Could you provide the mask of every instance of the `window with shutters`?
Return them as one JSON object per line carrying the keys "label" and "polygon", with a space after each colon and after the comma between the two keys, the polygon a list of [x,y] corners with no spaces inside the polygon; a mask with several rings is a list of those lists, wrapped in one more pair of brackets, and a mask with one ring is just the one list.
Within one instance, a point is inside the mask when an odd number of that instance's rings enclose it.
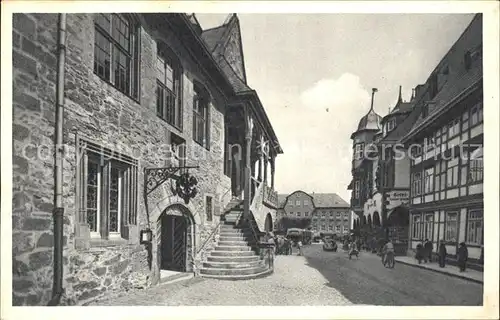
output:
{"label": "window with shutters", "polygon": [[163,44],[158,43],[158,50],[156,64],[156,77],[157,81],[156,94],[156,108],[157,116],[176,128],[182,131],[182,87],[181,80],[182,70],[180,62],[173,52]]}
{"label": "window with shutters", "polygon": [[94,73],[120,91],[129,96],[136,99],[138,98],[139,69],[139,39],[138,35],[139,25],[129,14],[103,13],[97,13],[95,17],[94,59]]}
{"label": "window with shutters", "polygon": [[193,108],[193,140],[204,147],[209,149],[210,143],[209,135],[210,131],[209,112],[210,95],[208,93],[203,87],[195,83],[194,87]]}
{"label": "window with shutters", "polygon": [[91,238],[108,239],[127,239],[129,227],[136,224],[137,216],[137,160],[124,155],[119,154],[90,142],[79,139],[79,144],[77,175],[77,201],[79,220],[80,224],[87,224]]}

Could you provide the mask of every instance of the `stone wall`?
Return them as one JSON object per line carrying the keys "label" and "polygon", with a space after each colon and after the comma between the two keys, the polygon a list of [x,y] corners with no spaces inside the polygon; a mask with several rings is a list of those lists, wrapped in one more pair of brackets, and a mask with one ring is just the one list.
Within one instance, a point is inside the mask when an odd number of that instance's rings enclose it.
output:
{"label": "stone wall", "polygon": [[[143,198],[143,168],[165,166],[164,159],[155,152],[140,154],[138,168],[138,201],[137,224],[130,226],[130,237],[116,241],[92,241],[84,236],[76,239],[78,215],[75,210],[76,188],[76,136],[83,137],[98,145],[130,155],[138,148],[166,143],[170,131],[185,139],[187,146],[187,165],[200,165],[191,171],[199,180],[199,193],[187,206],[196,223],[195,247],[201,245],[218,223],[220,213],[230,197],[230,179],[223,175],[224,103],[218,90],[187,52],[171,30],[162,27],[160,32],[145,24],[141,30],[140,92],[138,101],[123,94],[93,73],[94,39],[94,14],[67,14],[67,49],[65,71],[65,109],[64,142],[65,146],[63,200],[65,209],[64,228],[64,287],[69,303],[81,304],[110,291],[147,286],[153,281],[148,262],[148,254],[155,270],[155,246],[150,253],[139,244],[138,231],[155,224],[163,211],[171,205],[183,201],[173,196],[167,183],[148,197],[148,213]],[[55,101],[57,14],[15,14],[14,18],[13,45],[13,116],[13,297],[13,305],[45,305],[50,298],[52,282],[53,235],[51,218],[53,191],[54,159],[47,148],[42,159],[36,155],[36,148],[43,145],[53,148],[55,116]],[[183,131],[177,130],[156,116],[155,74],[156,42],[160,39],[171,47],[181,60],[183,67]],[[192,141],[192,108],[194,79],[204,84],[212,94],[212,102],[210,106],[211,144],[208,149]],[[214,218],[207,222],[205,211],[205,198],[208,194],[213,196]]]}

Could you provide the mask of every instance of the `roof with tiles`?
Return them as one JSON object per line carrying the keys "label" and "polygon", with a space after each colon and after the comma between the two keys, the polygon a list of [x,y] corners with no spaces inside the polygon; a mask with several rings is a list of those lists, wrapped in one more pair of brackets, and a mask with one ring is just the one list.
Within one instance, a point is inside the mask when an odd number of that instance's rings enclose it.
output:
{"label": "roof with tiles", "polygon": [[423,123],[423,122],[435,117],[439,111],[446,107],[452,100],[470,87],[475,85],[481,81],[483,75],[482,68],[482,64],[478,64],[469,70],[465,70],[455,78],[451,79],[444,84],[442,88],[437,94],[432,101],[435,102],[428,105],[428,114],[426,118],[419,116],[412,127],[408,135],[410,135],[416,131]]}
{"label": "roof with tiles", "polygon": [[288,195],[286,194],[278,194],[278,208],[284,208],[285,204],[286,204],[286,199]]}
{"label": "roof with tiles", "polygon": [[222,25],[217,27],[205,30],[203,30],[202,34],[202,38],[205,42],[210,50],[213,52],[217,44],[218,44],[226,30],[227,25]]}
{"label": "roof with tiles", "polygon": [[338,195],[335,193],[314,193],[313,195],[312,193],[313,201],[313,202],[316,208],[330,208],[334,207],[349,208],[350,206],[349,204]]}
{"label": "roof with tiles", "polygon": [[227,77],[229,81],[232,85],[235,91],[235,92],[239,93],[253,91],[253,89],[248,86],[236,73],[227,61],[223,56],[221,56],[217,58],[218,62],[222,69],[224,73]]}

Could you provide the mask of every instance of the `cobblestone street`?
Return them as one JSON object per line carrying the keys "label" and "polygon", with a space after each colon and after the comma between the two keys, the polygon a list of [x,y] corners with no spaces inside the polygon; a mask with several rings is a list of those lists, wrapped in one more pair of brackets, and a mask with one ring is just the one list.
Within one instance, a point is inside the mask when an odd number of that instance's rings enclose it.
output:
{"label": "cobblestone street", "polygon": [[119,297],[111,298],[96,301],[90,305],[104,305],[108,306],[125,305],[199,306],[210,305],[232,305],[236,306],[255,305],[281,306],[286,305],[308,305],[312,306],[339,305],[350,305],[351,303],[336,290],[326,285],[328,281],[315,269],[307,265],[304,257],[294,255],[292,256],[277,256],[275,263],[275,272],[269,277],[251,280],[233,281],[227,281],[199,278],[195,278],[181,282],[157,286],[150,289],[125,294]]}
{"label": "cobblestone street", "polygon": [[482,305],[482,285],[435,272],[397,263],[394,269],[387,269],[383,267],[378,256],[363,251],[358,259],[349,260],[344,252],[324,252],[321,245],[313,244],[304,248],[304,257],[295,255],[289,256],[276,256],[275,273],[268,277],[259,279],[238,281],[227,281],[199,278],[154,287],[146,290],[124,293],[118,296],[96,301],[89,305],[104,305],[109,306],[124,305],[189,306],[224,305],[242,306],[249,305],[268,305],[273,306],[296,305],[324,306],[331,305],[467,305]]}
{"label": "cobblestone street", "polygon": [[449,305],[472,306],[482,305],[483,295],[483,285],[429,270],[422,269],[396,262],[394,269],[385,268],[382,264],[379,256],[365,251],[361,252],[358,259],[349,260],[345,252],[322,252],[322,245],[312,245],[305,248],[304,252],[309,265],[319,270],[329,281],[328,285],[333,287],[354,304],[397,306]]}

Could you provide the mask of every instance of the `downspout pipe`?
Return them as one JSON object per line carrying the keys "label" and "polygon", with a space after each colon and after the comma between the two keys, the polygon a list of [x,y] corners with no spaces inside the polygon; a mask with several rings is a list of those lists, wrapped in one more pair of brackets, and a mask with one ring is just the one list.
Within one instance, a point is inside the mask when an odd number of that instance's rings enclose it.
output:
{"label": "downspout pipe", "polygon": [[63,286],[63,222],[64,210],[62,198],[63,176],[63,155],[64,151],[63,142],[64,99],[64,75],[66,48],[66,13],[60,13],[58,24],[58,41],[57,48],[58,56],[56,92],[56,108],[55,131],[55,164],[54,187],[54,207],[53,214],[54,226],[53,230],[54,236],[53,282],[52,298],[47,305],[51,306],[59,305],[64,291]]}

